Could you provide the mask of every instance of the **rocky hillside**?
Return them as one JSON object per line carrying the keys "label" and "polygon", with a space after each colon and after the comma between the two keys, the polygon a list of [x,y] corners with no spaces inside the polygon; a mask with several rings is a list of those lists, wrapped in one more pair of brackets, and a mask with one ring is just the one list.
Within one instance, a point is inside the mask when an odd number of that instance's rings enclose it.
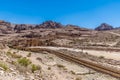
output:
{"label": "rocky hillside", "polygon": [[114,27],[110,25],[105,23],[102,23],[101,25],[94,29],[99,31],[108,30],[112,30],[113,28]]}

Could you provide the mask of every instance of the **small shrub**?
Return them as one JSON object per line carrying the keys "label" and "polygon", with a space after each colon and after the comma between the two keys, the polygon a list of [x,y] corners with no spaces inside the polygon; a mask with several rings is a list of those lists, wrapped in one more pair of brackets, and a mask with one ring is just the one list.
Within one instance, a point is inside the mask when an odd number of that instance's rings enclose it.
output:
{"label": "small shrub", "polygon": [[41,61],[43,60],[39,57],[37,57],[36,60]]}
{"label": "small shrub", "polygon": [[17,54],[14,52],[15,53],[7,52],[7,55],[12,57],[13,58],[21,58],[22,56]]}
{"label": "small shrub", "polygon": [[23,58],[18,59],[18,63],[22,66],[25,66],[26,67],[31,64],[31,61],[25,57]]}
{"label": "small shrub", "polygon": [[31,53],[28,53],[27,57],[31,57]]}
{"label": "small shrub", "polygon": [[99,56],[100,59],[103,59],[105,57],[103,56]]}
{"label": "small shrub", "polygon": [[13,54],[9,51],[8,50],[7,55]]}
{"label": "small shrub", "polygon": [[71,73],[75,75],[75,72],[74,71],[70,71]]}
{"label": "small shrub", "polygon": [[31,70],[33,74],[34,72],[34,71],[42,69],[41,68],[41,67],[37,65],[33,64],[30,66],[32,66]]}
{"label": "small shrub", "polygon": [[0,62],[0,67],[2,67],[5,71],[8,70],[8,66],[4,63]]}
{"label": "small shrub", "polygon": [[53,60],[53,57],[50,57],[48,58]]}
{"label": "small shrub", "polygon": [[77,78],[74,80],[83,80],[81,78]]}
{"label": "small shrub", "polygon": [[88,52],[85,52],[86,55],[88,55]]}
{"label": "small shrub", "polygon": [[65,68],[65,66],[60,64],[58,64],[56,65],[60,68]]}
{"label": "small shrub", "polygon": [[12,66],[13,65],[16,65],[18,63],[15,61],[11,61]]}
{"label": "small shrub", "polygon": [[51,70],[51,67],[48,67],[48,70]]}

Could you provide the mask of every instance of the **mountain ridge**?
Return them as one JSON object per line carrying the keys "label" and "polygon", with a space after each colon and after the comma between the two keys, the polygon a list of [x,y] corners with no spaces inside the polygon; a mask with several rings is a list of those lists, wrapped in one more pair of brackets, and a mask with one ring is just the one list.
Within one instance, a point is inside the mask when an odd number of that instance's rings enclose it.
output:
{"label": "mountain ridge", "polygon": [[[16,24],[12,23],[2,20],[0,20],[0,32],[1,30],[8,31],[13,31],[11,30],[18,32],[22,31],[20,30],[25,30],[38,29],[42,28],[43,29],[49,29],[64,28],[72,28],[82,30],[91,30],[93,29],[84,28],[86,27],[81,27],[76,25],[70,24],[64,25],[58,22],[52,21],[53,20],[46,21],[42,23],[38,24]],[[114,28],[114,27],[106,23],[103,23],[101,24],[97,27],[94,29],[92,30],[103,31],[108,30],[119,29],[119,27]]]}

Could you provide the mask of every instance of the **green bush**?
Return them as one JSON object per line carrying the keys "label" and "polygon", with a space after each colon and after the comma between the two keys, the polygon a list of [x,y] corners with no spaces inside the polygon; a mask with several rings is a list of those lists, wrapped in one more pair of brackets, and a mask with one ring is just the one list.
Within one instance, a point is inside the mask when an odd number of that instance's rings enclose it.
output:
{"label": "green bush", "polygon": [[41,68],[41,67],[37,65],[33,64],[30,66],[32,66],[31,70],[33,74],[34,72],[34,71],[42,69]]}
{"label": "green bush", "polygon": [[18,63],[22,66],[25,66],[26,67],[31,64],[31,61],[25,57],[23,58],[18,59]]}
{"label": "green bush", "polygon": [[0,67],[2,67],[5,71],[8,70],[8,66],[4,63],[0,62]]}

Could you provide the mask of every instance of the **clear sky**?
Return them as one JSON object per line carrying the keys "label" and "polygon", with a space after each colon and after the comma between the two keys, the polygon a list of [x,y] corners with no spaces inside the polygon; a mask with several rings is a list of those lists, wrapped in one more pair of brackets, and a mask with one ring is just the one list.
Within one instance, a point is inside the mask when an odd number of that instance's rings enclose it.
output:
{"label": "clear sky", "polygon": [[119,27],[120,25],[120,0],[0,0],[0,19],[3,20],[8,21],[14,23],[38,24],[42,22],[47,20],[51,20],[59,22],[63,24],[71,24],[78,25],[84,27],[90,28],[94,28],[100,24],[104,22],[105,22],[112,25],[116,27]]}

